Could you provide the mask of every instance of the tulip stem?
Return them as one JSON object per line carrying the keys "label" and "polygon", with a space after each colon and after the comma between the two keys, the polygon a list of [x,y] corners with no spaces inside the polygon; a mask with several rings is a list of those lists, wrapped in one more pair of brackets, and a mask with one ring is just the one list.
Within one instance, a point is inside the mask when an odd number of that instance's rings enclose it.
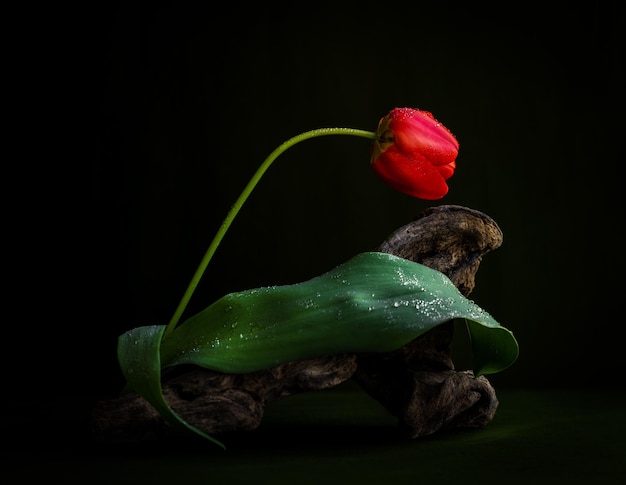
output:
{"label": "tulip stem", "polygon": [[189,284],[173,316],[165,329],[164,337],[174,330],[187,306],[190,299],[216,250],[239,211],[266,171],[276,158],[289,148],[304,140],[317,137],[331,135],[351,135],[375,140],[377,135],[373,132],[349,128],[322,128],[305,132],[289,139],[276,148],[264,161],[250,180],[230,209],[207,250]]}

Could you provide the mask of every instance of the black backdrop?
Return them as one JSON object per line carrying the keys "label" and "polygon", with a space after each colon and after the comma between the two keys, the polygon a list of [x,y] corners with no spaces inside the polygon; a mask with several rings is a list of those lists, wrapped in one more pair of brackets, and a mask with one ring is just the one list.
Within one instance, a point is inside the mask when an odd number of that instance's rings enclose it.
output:
{"label": "black backdrop", "polygon": [[287,152],[270,168],[224,240],[190,304],[188,315],[230,291],[260,286],[298,282],[320,274],[361,251],[369,250],[418,212],[434,204],[460,204],[483,211],[495,219],[504,232],[504,245],[484,258],[472,298],[518,336],[521,350],[517,364],[491,379],[497,387],[621,386],[622,283],[623,189],[618,169],[624,159],[622,12],[617,1],[546,7],[522,2],[501,7],[415,1],[409,7],[346,2],[222,4],[219,10],[207,2],[115,2],[23,12],[13,38],[10,100],[8,142],[17,145],[7,164],[7,269],[7,383],[23,398],[43,393],[89,397],[115,393],[123,382],[115,358],[117,336],[134,326],[167,323],[225,213],[263,159],[287,138],[317,127],[340,126],[374,130],[380,117],[397,105],[428,109],[456,135],[461,147],[449,193],[442,201],[425,202],[396,193],[376,178],[369,168],[369,141],[351,137],[329,137],[305,142]]}

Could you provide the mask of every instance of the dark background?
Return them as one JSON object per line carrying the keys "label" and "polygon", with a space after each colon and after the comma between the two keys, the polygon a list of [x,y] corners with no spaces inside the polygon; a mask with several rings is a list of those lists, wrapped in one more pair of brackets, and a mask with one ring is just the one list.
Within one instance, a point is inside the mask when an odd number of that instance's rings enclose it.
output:
{"label": "dark background", "polygon": [[207,2],[118,2],[37,9],[17,14],[9,52],[7,129],[6,198],[6,384],[19,399],[46,396],[102,397],[115,394],[123,383],[115,357],[117,336],[135,326],[167,323],[225,213],[264,158],[285,139],[314,128],[337,126],[374,130],[380,117],[397,105],[431,110],[459,139],[460,151],[449,194],[439,202],[420,201],[394,191],[375,177],[369,167],[369,141],[353,137],[328,137],[304,142],[281,156],[266,174],[229,231],[192,300],[187,316],[226,293],[259,286],[295,283],[323,273],[357,253],[375,248],[388,234],[430,205],[457,204],[480,210],[494,218],[504,232],[504,245],[484,258],[472,298],[515,334],[520,344],[520,359],[510,368],[490,378],[496,388],[622,387],[623,283],[623,187],[620,171],[624,161],[623,15],[617,1],[572,4],[516,3],[489,8],[469,3],[415,1],[408,7],[392,3],[367,6],[362,2],[220,4],[219,10]]}

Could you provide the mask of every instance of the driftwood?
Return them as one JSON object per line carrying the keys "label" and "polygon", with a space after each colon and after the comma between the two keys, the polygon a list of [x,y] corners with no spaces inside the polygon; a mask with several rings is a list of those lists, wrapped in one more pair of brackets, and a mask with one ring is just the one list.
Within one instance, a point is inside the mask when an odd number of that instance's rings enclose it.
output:
{"label": "driftwood", "polygon": [[[191,366],[177,369],[173,375],[164,376],[163,391],[167,402],[184,420],[210,435],[254,430],[259,426],[267,403],[298,393],[329,388],[352,379],[397,418],[400,430],[412,439],[447,429],[484,426],[493,419],[498,403],[494,389],[485,377],[475,377],[471,371],[455,371],[450,351],[454,328],[452,321],[434,328],[396,351],[385,353],[331,355],[309,360],[288,363],[264,370],[245,374],[226,374]],[[415,220],[392,233],[377,250],[421,263],[446,274],[466,297],[473,289],[475,275],[484,254],[500,246],[503,234],[493,220],[481,212],[460,206],[445,205],[429,209],[418,215]],[[101,441],[137,441],[178,435],[145,400],[135,393],[96,403],[93,414],[94,437]]]}
{"label": "driftwood", "polygon": [[[476,378],[471,371],[455,372],[450,350],[454,329],[452,321],[435,328],[392,353],[365,354],[357,355],[357,369],[353,377],[364,389],[398,419],[399,425],[408,436],[414,438],[431,434],[439,430],[466,427],[482,427],[493,419],[498,403],[494,389],[484,375]],[[428,266],[445,273],[466,297],[473,289],[477,270],[484,254],[500,246],[502,242],[502,232],[493,220],[481,212],[463,207],[447,205],[429,209],[417,216],[415,220],[392,233],[378,249]]]}

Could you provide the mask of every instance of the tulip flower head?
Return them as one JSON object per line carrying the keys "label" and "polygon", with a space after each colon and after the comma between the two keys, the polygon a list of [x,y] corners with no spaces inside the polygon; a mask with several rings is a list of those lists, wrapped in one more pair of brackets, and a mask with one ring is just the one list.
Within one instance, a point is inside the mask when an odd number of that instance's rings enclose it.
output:
{"label": "tulip flower head", "polygon": [[454,173],[459,145],[454,135],[427,111],[408,108],[396,108],[380,120],[377,131],[377,138],[371,148],[371,165],[376,174],[391,187],[401,192],[414,197],[427,200],[436,200],[446,195],[448,191],[447,181]]}

